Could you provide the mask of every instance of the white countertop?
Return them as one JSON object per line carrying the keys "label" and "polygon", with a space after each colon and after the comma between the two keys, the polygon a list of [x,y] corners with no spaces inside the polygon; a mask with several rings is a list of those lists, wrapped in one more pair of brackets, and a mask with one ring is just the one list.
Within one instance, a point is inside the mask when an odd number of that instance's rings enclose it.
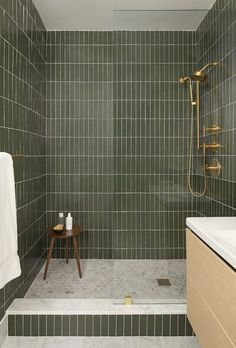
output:
{"label": "white countertop", "polygon": [[217,253],[235,269],[236,269],[236,217],[192,217],[194,218],[188,217],[186,221],[187,226],[196,234]]}

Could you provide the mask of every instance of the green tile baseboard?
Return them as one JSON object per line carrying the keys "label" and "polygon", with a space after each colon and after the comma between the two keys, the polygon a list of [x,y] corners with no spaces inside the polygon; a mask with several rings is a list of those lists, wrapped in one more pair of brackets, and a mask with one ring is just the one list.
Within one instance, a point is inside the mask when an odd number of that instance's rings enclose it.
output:
{"label": "green tile baseboard", "polygon": [[193,336],[194,334],[191,326],[187,318],[186,314],[167,314],[147,315],[143,314],[109,315],[34,315],[21,315],[8,315],[8,335],[11,336]]}

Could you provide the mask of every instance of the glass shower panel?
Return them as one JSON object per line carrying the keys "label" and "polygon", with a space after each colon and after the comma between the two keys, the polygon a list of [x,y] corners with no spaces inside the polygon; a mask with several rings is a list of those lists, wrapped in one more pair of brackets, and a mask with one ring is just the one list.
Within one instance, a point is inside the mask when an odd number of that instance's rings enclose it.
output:
{"label": "glass shower panel", "polygon": [[196,29],[208,11],[114,11],[113,18],[114,27],[113,34],[113,109],[114,141],[113,145],[114,171],[113,253],[114,269],[114,303],[122,303],[125,296],[131,296],[134,303],[184,303],[186,298],[185,273],[185,218],[196,214],[193,210],[193,198],[187,188],[187,166],[191,116],[188,89],[179,86],[178,79],[191,73],[196,65]]}

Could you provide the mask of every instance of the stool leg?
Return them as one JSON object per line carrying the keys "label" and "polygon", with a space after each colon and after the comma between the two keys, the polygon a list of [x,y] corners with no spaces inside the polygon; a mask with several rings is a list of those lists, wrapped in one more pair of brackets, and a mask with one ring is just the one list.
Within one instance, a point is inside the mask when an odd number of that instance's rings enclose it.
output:
{"label": "stool leg", "polygon": [[77,262],[77,265],[79,273],[79,277],[82,278],[82,274],[81,270],[80,261],[78,250],[78,243],[76,237],[73,237],[73,240],[74,250]]}
{"label": "stool leg", "polygon": [[46,263],[45,270],[43,278],[45,281],[47,274],[49,265],[52,254],[52,252],[55,240],[55,237],[52,237],[50,243],[49,251],[48,252],[47,259]]}
{"label": "stool leg", "polygon": [[65,250],[66,264],[68,263],[68,238],[65,238]]}

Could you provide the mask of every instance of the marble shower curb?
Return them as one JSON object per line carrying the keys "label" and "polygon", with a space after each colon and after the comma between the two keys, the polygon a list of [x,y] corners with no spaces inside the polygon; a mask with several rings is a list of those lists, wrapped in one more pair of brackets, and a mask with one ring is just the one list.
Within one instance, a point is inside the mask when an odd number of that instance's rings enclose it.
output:
{"label": "marble shower curb", "polygon": [[23,314],[27,315],[40,314],[48,315],[52,314],[71,315],[69,314],[84,315],[120,315],[143,314],[147,315],[154,314],[186,314],[187,310],[186,304],[147,304],[135,304],[131,305],[115,304],[112,299],[47,299],[23,298],[21,299],[15,299],[11,305],[7,310],[7,315],[14,315]]}

